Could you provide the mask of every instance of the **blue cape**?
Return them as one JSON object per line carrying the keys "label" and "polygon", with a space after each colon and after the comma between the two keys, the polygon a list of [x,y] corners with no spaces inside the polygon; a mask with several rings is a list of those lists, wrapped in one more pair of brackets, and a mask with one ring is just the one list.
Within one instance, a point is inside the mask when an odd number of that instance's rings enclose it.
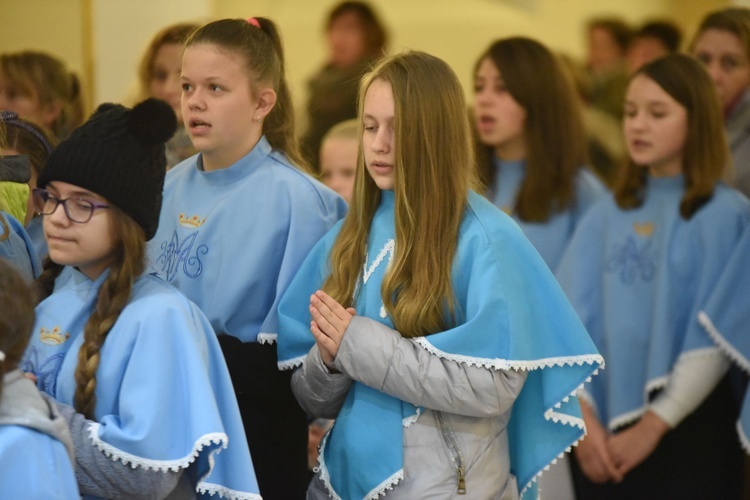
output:
{"label": "blue cape", "polygon": [[680,217],[679,206],[685,190],[683,176],[649,179],[642,206],[631,210],[620,210],[612,197],[602,200],[589,211],[579,226],[557,270],[557,277],[607,362],[607,370],[591,383],[591,393],[601,422],[613,430],[637,420],[648,410],[650,394],[666,386],[678,357],[699,354],[704,349],[715,348],[697,322],[698,312],[711,294],[748,218],[748,202],[737,192],[721,184],[716,186],[713,197],[688,220]]}
{"label": "blue cape", "polygon": [[494,182],[489,198],[499,208],[511,215],[551,269],[555,270],[577,225],[591,205],[607,194],[607,190],[598,179],[585,168],[580,168],[575,179],[575,203],[566,210],[553,213],[547,221],[540,223],[522,221],[514,211],[517,196],[525,176],[525,161],[501,161],[495,157],[494,163],[496,171]]}
{"label": "blue cape", "polygon": [[[131,299],[108,334],[100,353],[101,359],[97,373],[95,421],[89,428],[92,443],[110,458],[133,466],[165,471],[184,469],[203,499],[218,493],[219,497],[250,499],[260,498],[244,431],[230,378],[217,339],[206,318],[194,304],[156,277],[146,275],[135,282]],[[63,403],[73,406],[76,383],[74,375],[83,338],[83,329],[94,307],[98,290],[108,273],[93,281],[71,267],[66,267],[56,281],[54,292],[37,306],[35,327],[21,367],[37,376],[38,388]]]}
{"label": "blue cape", "polygon": [[[699,315],[699,319],[705,330],[711,337],[734,362],[746,372],[750,374],[750,308],[742,304],[750,290],[750,227],[748,227],[727,265],[721,278]],[[750,388],[745,394],[738,424],[738,429],[743,447],[750,454]]]}
{"label": "blue cape", "polygon": [[230,167],[214,171],[203,171],[201,154],[185,160],[167,173],[158,230],[148,247],[150,270],[174,286],[200,307],[217,333],[231,335],[245,342],[274,342],[277,335],[277,308],[280,298],[310,249],[346,212],[346,203],[334,192],[290,164],[284,155],[272,149],[266,138],[262,138],[250,152]]}
{"label": "blue cape", "polygon": [[[494,370],[528,370],[529,374],[522,391],[515,403],[508,429],[512,472],[517,477],[519,488],[533,494],[536,477],[583,436],[583,425],[575,391],[603,365],[603,361],[545,263],[514,222],[489,202],[475,193],[471,193],[459,232],[459,239],[452,275],[457,304],[457,316],[454,328],[414,340],[421,346],[437,356]],[[322,460],[323,478],[336,495],[346,498],[373,498],[395,485],[403,476],[403,427],[419,419],[419,408],[355,381],[324,445]],[[313,249],[282,299],[279,310],[280,328],[278,351],[280,368],[290,368],[301,363],[315,341],[309,331],[309,297],[323,282],[329,272],[328,257],[341,225],[326,235]],[[381,301],[381,282],[395,250],[394,197],[392,191],[383,191],[381,202],[370,229],[366,261],[356,293],[356,313],[394,327]]]}
{"label": "blue cape", "polygon": [[[0,212],[0,237],[6,230],[8,233],[8,237],[0,242],[0,257],[8,259],[16,268],[28,281],[32,281],[41,274],[41,265],[32,241],[21,224],[12,216],[4,212]],[[3,219],[8,225],[3,224]]]}

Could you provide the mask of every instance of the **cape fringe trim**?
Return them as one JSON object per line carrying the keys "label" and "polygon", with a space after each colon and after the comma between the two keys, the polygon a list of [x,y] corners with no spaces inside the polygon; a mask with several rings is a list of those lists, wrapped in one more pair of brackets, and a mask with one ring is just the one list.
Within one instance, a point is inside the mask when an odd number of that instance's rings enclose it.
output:
{"label": "cape fringe trim", "polygon": [[208,494],[212,496],[217,494],[222,498],[226,498],[230,500],[262,500],[262,497],[258,494],[238,491],[211,483],[205,483],[201,482],[198,486],[197,491],[202,494]]}
{"label": "cape fringe trim", "polygon": [[[224,433],[215,433],[207,434],[199,438],[195,443],[191,452],[186,456],[182,458],[174,460],[155,460],[139,457],[120,450],[100,439],[99,434],[100,424],[95,422],[89,425],[89,436],[93,444],[106,456],[114,461],[120,461],[125,465],[130,465],[131,468],[135,469],[139,467],[164,472],[171,471],[175,472],[188,467],[195,461],[204,447],[212,445],[221,445],[222,450],[228,447],[228,436]],[[213,460],[209,459],[210,470],[204,477],[208,476],[211,472],[213,468]]]}
{"label": "cape fringe trim", "polygon": [[[329,474],[325,463],[324,454],[329,434],[327,433],[321,442],[318,458],[319,466],[313,470],[320,473],[320,477],[328,493],[329,498],[336,500],[343,500],[335,491],[331,483]],[[404,477],[403,469],[401,469],[381,483],[364,497],[364,500],[373,500],[386,495],[388,491],[392,490]],[[416,417],[421,414],[419,408]]]}
{"label": "cape fringe trim", "polygon": [[256,338],[256,341],[260,344],[273,344],[277,342],[278,334],[274,333],[259,333]]}
{"label": "cape fringe trim", "polygon": [[516,360],[510,360],[498,358],[483,358],[453,354],[448,353],[441,350],[432,345],[425,337],[419,337],[411,340],[436,356],[453,361],[463,363],[468,365],[500,370],[509,370],[507,369],[530,371],[542,368],[567,365],[570,366],[577,365],[581,366],[585,363],[591,365],[598,364],[600,369],[605,367],[605,363],[603,357],[598,354],[592,354],[573,356],[546,358],[528,361]]}
{"label": "cape fringe trim", "polygon": [[388,491],[392,490],[404,477],[403,469],[401,469],[383,482],[365,496],[363,500],[373,500],[386,495]]}
{"label": "cape fringe trim", "polygon": [[340,496],[335,491],[331,483],[327,467],[325,463],[324,454],[330,432],[323,436],[319,450],[318,459],[319,466],[313,470],[320,473],[320,477],[324,485],[328,492],[329,498],[333,498],[335,500],[342,500]]}
{"label": "cape fringe trim", "polygon": [[732,361],[739,365],[741,369],[747,373],[750,373],[750,361],[738,350],[728,342],[717,328],[716,328],[708,314],[702,311],[698,315],[698,321],[711,338],[718,346],[722,352],[726,354]]}
{"label": "cape fringe trim", "polygon": [[614,431],[638,420],[646,413],[647,409],[646,407],[641,407],[636,409],[612,419],[610,421],[607,426],[610,431]]}
{"label": "cape fringe trim", "polygon": [[[647,402],[650,394],[655,391],[666,388],[672,375],[671,372],[667,374],[647,381],[644,389],[644,405],[640,407],[617,416],[608,422],[607,427],[610,431],[614,431],[620,428],[628,425],[640,419],[648,410],[650,406]],[[702,357],[707,357],[716,355],[722,352],[722,348],[711,347],[707,347],[689,351],[679,355],[676,362],[683,358]]]}
{"label": "cape fringe trim", "polygon": [[738,420],[736,425],[739,438],[741,446],[746,454],[750,454],[750,441],[745,433],[743,429],[740,421]]}
{"label": "cape fringe trim", "polygon": [[495,358],[480,358],[447,353],[437,348],[427,341],[426,337],[420,337],[412,340],[431,353],[439,357],[453,361],[464,363],[470,366],[477,366],[491,369],[506,370],[510,369],[528,371],[556,366],[591,365],[598,365],[586,379],[567,396],[550,408],[545,411],[544,416],[546,420],[557,424],[575,426],[582,431],[580,437],[568,446],[554,459],[530,479],[521,490],[521,496],[553,465],[579,443],[586,433],[584,419],[553,411],[583,389],[585,383],[590,381],[592,377],[598,374],[599,370],[604,368],[605,363],[603,357],[598,354],[538,359],[530,361],[510,360]]}
{"label": "cape fringe trim", "polygon": [[520,497],[522,498],[525,493],[533,484],[538,482],[539,478],[562,458],[571,452],[573,447],[577,447],[580,442],[586,435],[586,429],[584,424],[581,429],[582,431],[580,437],[573,442],[560,453],[542,469],[533,476],[529,481],[521,490]]}
{"label": "cape fringe trim", "polygon": [[284,361],[279,361],[277,364],[279,370],[290,370],[302,365],[307,354],[294,358]]}
{"label": "cape fringe trim", "polygon": [[417,407],[416,409],[416,413],[413,415],[402,419],[402,424],[404,428],[407,428],[416,423],[422,412],[422,408],[421,407]]}

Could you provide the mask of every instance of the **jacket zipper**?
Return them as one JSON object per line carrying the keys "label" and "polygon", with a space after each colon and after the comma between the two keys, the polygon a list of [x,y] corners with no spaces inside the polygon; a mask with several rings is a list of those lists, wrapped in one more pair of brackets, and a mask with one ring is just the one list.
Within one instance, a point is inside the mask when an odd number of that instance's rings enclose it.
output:
{"label": "jacket zipper", "polygon": [[458,446],[453,430],[445,419],[442,412],[435,411],[437,423],[448,449],[451,460],[455,466],[457,478],[457,494],[461,495],[466,494],[465,462],[462,454]]}

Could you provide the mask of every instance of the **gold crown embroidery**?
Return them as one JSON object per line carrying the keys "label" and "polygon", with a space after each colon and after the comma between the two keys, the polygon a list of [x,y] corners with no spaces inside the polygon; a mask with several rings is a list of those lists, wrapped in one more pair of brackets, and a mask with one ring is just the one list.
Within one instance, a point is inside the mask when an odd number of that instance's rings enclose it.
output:
{"label": "gold crown embroidery", "polygon": [[206,220],[205,216],[202,220],[199,216],[195,215],[194,214],[191,218],[183,213],[179,214],[179,224],[184,227],[196,228],[201,226]]}
{"label": "gold crown embroidery", "polygon": [[56,325],[52,330],[48,330],[44,327],[40,328],[40,338],[43,343],[49,345],[58,345],[62,344],[67,341],[70,337],[70,333],[65,332],[65,333],[62,332],[60,327]]}
{"label": "gold crown embroidery", "polygon": [[633,228],[636,234],[640,236],[647,237],[651,237],[653,234],[655,228],[654,224],[650,222],[646,222],[642,223],[634,222],[633,224]]}

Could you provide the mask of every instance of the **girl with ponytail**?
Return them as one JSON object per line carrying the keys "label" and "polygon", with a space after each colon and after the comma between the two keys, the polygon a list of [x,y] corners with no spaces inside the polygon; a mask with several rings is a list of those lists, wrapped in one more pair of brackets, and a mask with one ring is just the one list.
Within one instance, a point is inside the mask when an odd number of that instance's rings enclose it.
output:
{"label": "girl with ponytail", "polygon": [[289,374],[276,369],[277,303],[310,248],[345,212],[345,201],[306,173],[309,169],[300,156],[294,132],[294,112],[284,73],[284,58],[278,30],[272,21],[262,18],[217,20],[200,28],[187,39],[182,62],[182,118],[198,154],[173,168],[167,174],[159,229],[148,249],[152,270],[183,292],[205,312],[219,337],[236,391],[263,498],[302,499],[310,477],[307,467],[307,418],[291,395]]}
{"label": "girl with ponytail", "polygon": [[53,152],[34,192],[35,209],[43,215],[43,227],[50,254],[38,282],[41,296],[32,338],[21,367],[36,378],[39,389],[53,398],[57,409],[66,417],[75,448],[77,482],[83,496],[89,497],[186,498],[208,497],[253,499],[260,498],[229,376],[216,337],[207,320],[193,303],[157,278],[146,274],[146,242],[156,233],[166,161],[164,144],[176,130],[176,117],[169,104],[151,98],[130,109],[114,104],[102,104],[90,119]]}
{"label": "girl with ponytail", "polygon": [[279,304],[279,365],[294,370],[292,386],[299,403],[314,417],[337,419],[321,445],[318,473],[308,491],[308,498],[449,498],[465,493],[468,498],[534,498],[537,476],[584,435],[576,389],[603,364],[602,360],[545,263],[512,219],[474,191],[473,150],[463,91],[456,75],[444,61],[421,52],[408,52],[383,59],[361,82],[359,104],[360,142],[354,193],[350,213],[313,248]]}

